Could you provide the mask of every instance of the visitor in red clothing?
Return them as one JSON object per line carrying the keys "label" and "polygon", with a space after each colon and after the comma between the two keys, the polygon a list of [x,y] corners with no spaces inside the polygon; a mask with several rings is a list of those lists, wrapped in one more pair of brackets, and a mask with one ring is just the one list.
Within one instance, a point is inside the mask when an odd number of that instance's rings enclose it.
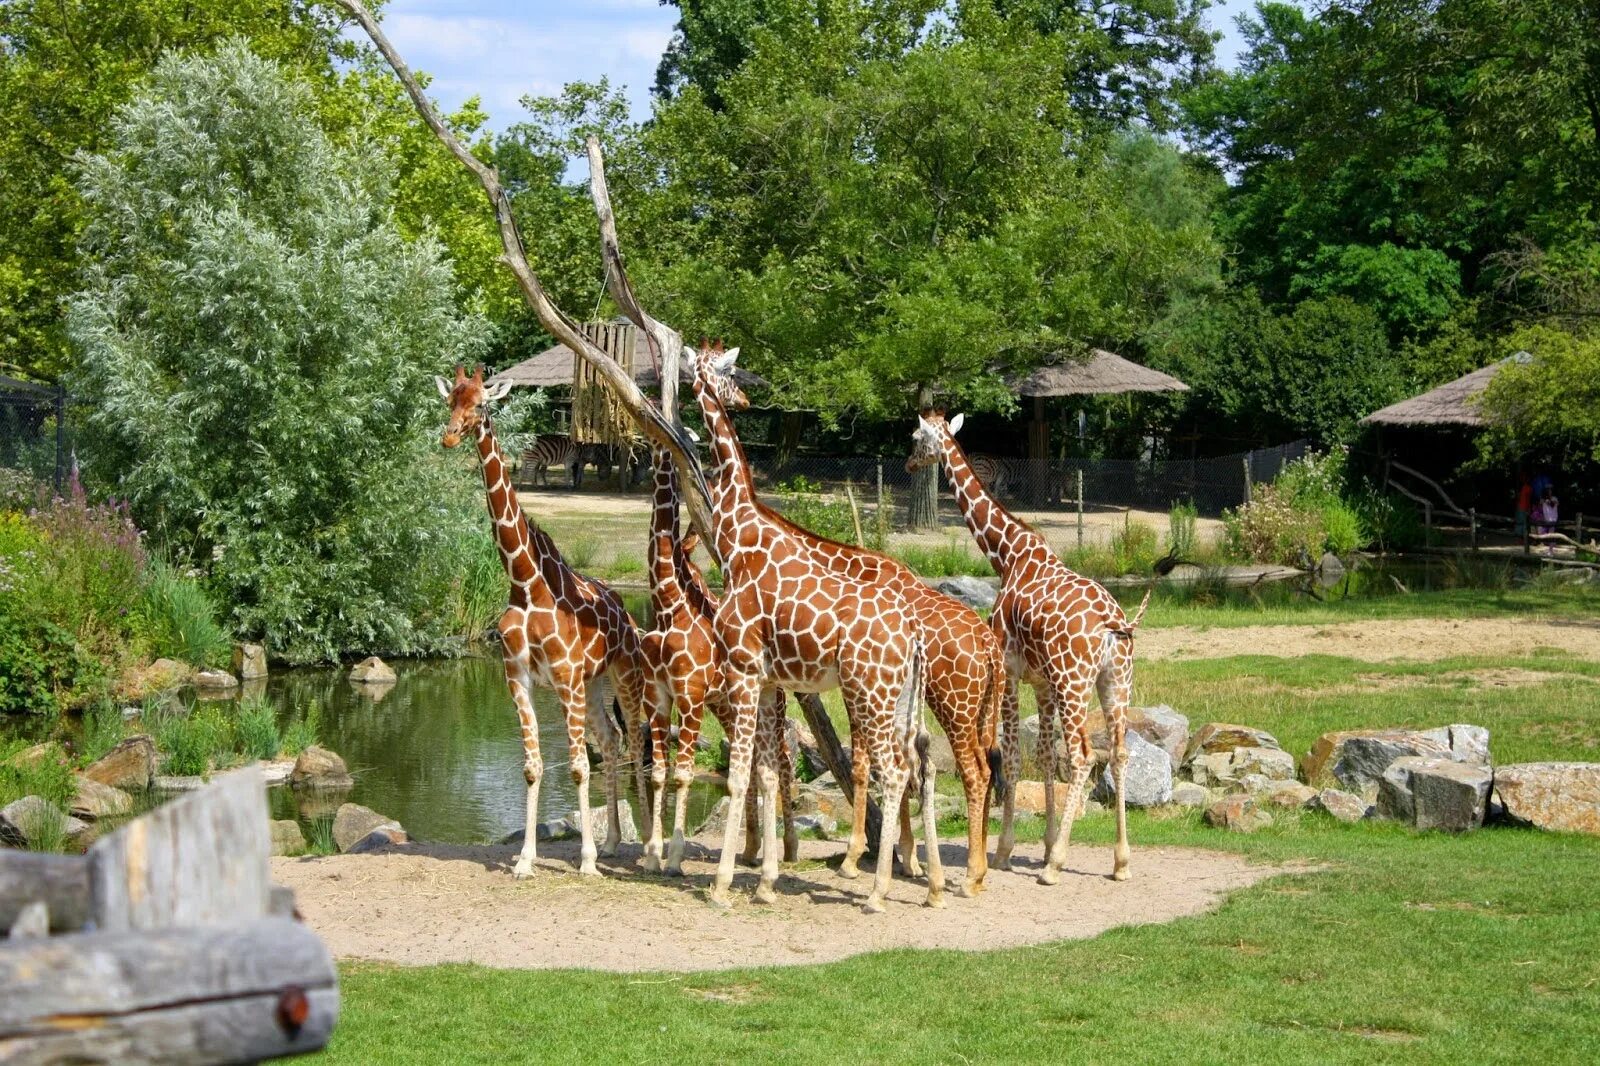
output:
{"label": "visitor in red clothing", "polygon": [[1514,530],[1517,535],[1525,535],[1528,531],[1529,519],[1534,503],[1534,492],[1532,484],[1525,470],[1519,469],[1518,476],[1520,484],[1516,494],[1515,505],[1515,525]]}

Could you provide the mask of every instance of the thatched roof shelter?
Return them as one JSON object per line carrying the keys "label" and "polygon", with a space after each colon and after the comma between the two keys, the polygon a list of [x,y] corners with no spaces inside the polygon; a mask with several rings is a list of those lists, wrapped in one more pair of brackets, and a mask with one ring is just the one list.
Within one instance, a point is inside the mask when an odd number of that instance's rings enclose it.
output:
{"label": "thatched roof shelter", "polygon": [[1526,363],[1533,357],[1525,351],[1520,352],[1414,397],[1383,408],[1361,419],[1361,424],[1412,427],[1451,425],[1478,427],[1487,423],[1477,404],[1477,399],[1502,368],[1510,362]]}
{"label": "thatched roof shelter", "polygon": [[[564,344],[558,344],[496,374],[489,379],[490,384],[507,378],[517,387],[569,388],[573,385],[575,353]],[[634,331],[635,347],[633,363],[635,381],[642,388],[652,388],[658,384],[656,371],[652,363],[649,343],[642,331]],[[736,368],[736,379],[743,389],[764,387],[768,384],[763,378],[742,368]],[[691,382],[692,375],[686,363],[680,362],[680,382],[686,385]]]}
{"label": "thatched roof shelter", "polygon": [[1013,383],[1013,388],[1020,396],[1049,397],[1073,395],[1098,395],[1143,392],[1189,391],[1189,386],[1174,377],[1138,364],[1105,350],[1093,349],[1088,360],[1064,362],[1039,368]]}

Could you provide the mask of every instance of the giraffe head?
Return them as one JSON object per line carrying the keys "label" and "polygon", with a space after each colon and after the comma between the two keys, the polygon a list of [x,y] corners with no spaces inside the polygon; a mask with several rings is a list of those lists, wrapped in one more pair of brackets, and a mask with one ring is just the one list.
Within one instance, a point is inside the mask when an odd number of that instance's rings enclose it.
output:
{"label": "giraffe head", "polygon": [[483,420],[486,404],[503,398],[509,391],[512,383],[507,379],[490,386],[484,385],[482,365],[478,366],[470,378],[459,364],[455,372],[455,382],[453,386],[442,377],[435,377],[436,386],[449,407],[449,417],[440,443],[447,448],[454,448],[465,435],[476,430]]}
{"label": "giraffe head", "polygon": [[685,357],[697,380],[711,391],[724,408],[730,412],[745,410],[750,406],[748,398],[735,379],[734,368],[740,349],[737,347],[724,351],[722,341],[718,340],[714,346],[703,339],[699,351],[685,346]]}
{"label": "giraffe head", "polygon": [[940,462],[943,456],[944,442],[959,432],[964,420],[964,414],[958,414],[947,422],[942,410],[930,408],[920,412],[917,428],[912,435],[913,449],[905,467],[910,473]]}

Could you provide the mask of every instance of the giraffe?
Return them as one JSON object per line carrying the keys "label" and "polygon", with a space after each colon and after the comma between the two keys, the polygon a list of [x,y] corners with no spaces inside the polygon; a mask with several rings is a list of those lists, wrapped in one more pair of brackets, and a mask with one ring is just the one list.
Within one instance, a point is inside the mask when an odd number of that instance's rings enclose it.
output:
{"label": "giraffe", "polygon": [[[753,740],[762,690],[779,686],[793,691],[818,692],[840,687],[851,726],[852,747],[864,750],[880,778],[886,813],[898,810],[909,776],[923,658],[914,623],[902,597],[886,587],[833,571],[810,555],[805,538],[765,514],[757,503],[754,484],[725,404],[740,408],[748,403],[731,375],[737,349],[724,353],[705,347],[699,352],[686,348],[694,392],[712,439],[715,468],[712,505],[716,554],[724,560],[725,594],[714,620],[715,639],[723,656],[725,693],[732,719],[728,822],[711,900],[726,906],[733,873],[733,846],[751,771]],[[757,767],[763,797],[763,861],[756,899],[771,902],[778,869],[774,804],[776,771],[768,764]],[[863,909],[880,913],[892,874],[893,818],[884,817],[874,884]],[[856,790],[857,819],[850,848],[861,846],[866,789]],[[931,803],[923,811],[928,840],[934,839]],[[928,906],[943,905],[931,884]],[[770,715],[761,728],[777,727]]]}
{"label": "giraffe", "polygon": [[[942,461],[966,524],[1003,583],[990,619],[1005,648],[1009,678],[1002,711],[1004,772],[1013,783],[1020,766],[1015,683],[1020,679],[1034,687],[1039,707],[1041,756],[1046,783],[1046,862],[1039,881],[1057,884],[1091,764],[1087,719],[1092,689],[1097,692],[1106,718],[1112,746],[1111,771],[1117,799],[1117,835],[1112,878],[1121,881],[1130,876],[1124,789],[1126,720],[1132,685],[1132,639],[1149,600],[1149,591],[1131,623],[1103,586],[1068,569],[1050,549],[1046,541],[995,502],[977,478],[955,438],[963,420],[960,414],[947,423],[941,412],[927,410],[920,415],[907,468],[912,471]],[[1055,805],[1055,719],[1060,715],[1067,743],[1068,792],[1059,824]],[[1008,866],[1013,840],[1014,793],[1007,792],[996,865]]]}
{"label": "giraffe", "polygon": [[[645,691],[652,755],[652,786],[649,833],[645,845],[644,867],[653,872],[662,868],[662,810],[668,769],[666,755],[671,711],[675,703],[679,717],[675,760],[671,769],[674,789],[673,837],[667,853],[666,873],[678,875],[682,872],[688,792],[694,773],[694,756],[705,709],[709,706],[731,737],[732,727],[721,685],[721,662],[711,626],[719,603],[690,557],[696,540],[693,534],[678,540],[680,496],[670,454],[658,447],[653,449],[654,477],[650,548],[652,627],[640,637],[649,677]],[[780,728],[777,734],[780,750],[769,754],[761,748],[773,737],[770,730],[757,730],[755,759],[776,758],[779,778],[779,796],[784,818],[785,859],[792,862],[799,854],[792,813],[794,764]],[[745,850],[741,860],[753,864],[758,850],[755,791],[747,793]],[[784,693],[774,689],[760,713],[782,716]]]}
{"label": "giraffe", "polygon": [[[991,752],[995,744],[1000,704],[1006,688],[1003,650],[993,630],[970,608],[932,588],[904,564],[881,553],[815,536],[762,504],[763,513],[804,539],[815,557],[833,569],[862,581],[887,584],[903,597],[911,611],[927,657],[924,694],[951,746],[968,808],[968,867],[959,894],[970,898],[983,892],[987,866],[987,831],[991,783],[1000,781]],[[920,876],[912,835],[909,805],[900,810],[901,854],[910,876]],[[934,835],[924,839],[929,859],[930,885],[942,885],[943,875]],[[855,793],[866,795],[867,763],[852,749],[852,774]],[[851,877],[861,853],[847,853],[844,872]],[[932,772],[924,778],[924,804],[931,804]],[[864,840],[864,834],[852,833],[852,841]],[[864,819],[864,804],[858,806]]]}
{"label": "giraffe", "polygon": [[639,635],[619,596],[602,583],[571,570],[545,531],[530,525],[519,504],[486,411],[487,404],[504,396],[510,382],[486,389],[481,365],[470,378],[458,365],[453,386],[442,377],[435,380],[450,409],[441,444],[452,449],[469,433],[475,436],[500,558],[510,580],[509,604],[495,626],[500,636],[507,684],[521,723],[526,787],[525,841],[512,873],[519,879],[532,876],[535,862],[538,794],[543,768],[531,689],[537,683],[554,689],[566,719],[571,772],[578,796],[582,836],[580,874],[597,875],[597,851],[590,823],[589,760],[585,739],[586,726],[600,738],[609,819],[603,853],[615,855],[620,838],[617,768],[620,733],[603,705],[602,676],[608,677],[630,724],[642,722],[643,681]]}

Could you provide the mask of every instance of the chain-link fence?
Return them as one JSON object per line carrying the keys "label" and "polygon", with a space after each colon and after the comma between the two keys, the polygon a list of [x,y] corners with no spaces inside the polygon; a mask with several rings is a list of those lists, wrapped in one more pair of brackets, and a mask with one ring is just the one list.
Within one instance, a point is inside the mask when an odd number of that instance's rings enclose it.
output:
{"label": "chain-link fence", "polygon": [[60,386],[45,386],[0,376],[0,468],[19,471],[31,479],[51,484],[59,493],[63,489],[70,465],[67,417],[68,396]]}
{"label": "chain-link fence", "polygon": [[[1080,497],[1090,509],[1109,507],[1164,511],[1179,503],[1192,503],[1200,513],[1213,516],[1248,499],[1248,485],[1272,481],[1287,463],[1308,453],[1306,442],[1295,443],[1218,457],[1176,460],[1069,459],[1049,462],[978,454],[968,455],[976,473],[1003,504],[1020,509],[1076,508]],[[749,456],[759,487],[768,491],[804,482],[807,489],[833,494],[842,491],[847,481],[863,499],[874,498],[880,480],[886,494],[904,501],[912,486],[912,475],[905,470],[904,460],[798,455],[779,463],[772,455],[753,451]]]}

